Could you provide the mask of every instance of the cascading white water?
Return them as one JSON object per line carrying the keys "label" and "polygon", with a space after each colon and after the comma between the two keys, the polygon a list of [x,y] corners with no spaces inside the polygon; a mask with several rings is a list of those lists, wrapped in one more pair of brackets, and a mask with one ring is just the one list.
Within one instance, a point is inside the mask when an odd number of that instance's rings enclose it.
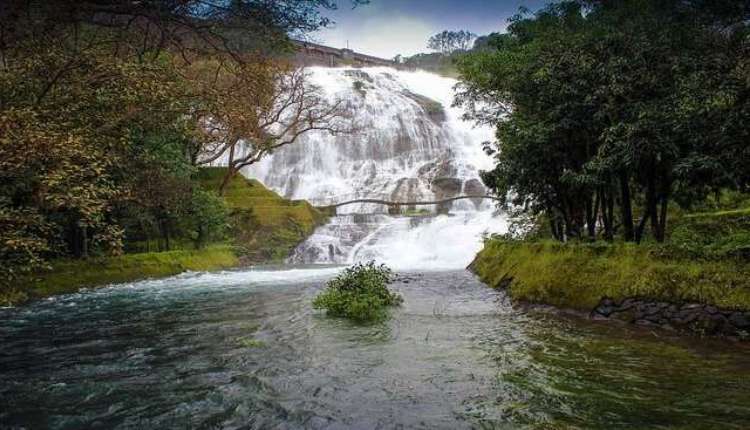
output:
{"label": "cascading white water", "polygon": [[[492,160],[482,151],[481,142],[492,139],[492,130],[461,120],[461,110],[451,107],[455,80],[424,72],[409,72],[386,68],[316,68],[309,69],[311,82],[318,86],[330,100],[342,100],[351,112],[356,129],[355,133],[333,136],[324,132],[309,133],[294,144],[283,148],[245,172],[288,198],[309,200],[314,204],[323,205],[361,198],[375,198],[396,201],[416,201],[439,200],[460,195],[482,195],[486,192],[478,177],[478,171],[492,167]],[[503,232],[506,228],[505,220],[489,200],[471,199],[458,201],[438,207],[424,206],[405,209],[425,209],[432,214],[412,217],[386,215],[386,207],[373,204],[358,204],[339,208],[339,214],[298,247],[290,261],[297,263],[349,263],[374,259],[399,269],[452,269],[466,266],[481,245],[481,235],[486,232]]]}

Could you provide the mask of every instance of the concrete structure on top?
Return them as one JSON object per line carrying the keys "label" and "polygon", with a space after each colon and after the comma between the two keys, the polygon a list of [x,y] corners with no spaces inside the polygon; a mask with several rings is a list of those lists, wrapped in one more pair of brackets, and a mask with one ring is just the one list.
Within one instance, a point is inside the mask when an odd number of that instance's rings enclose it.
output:
{"label": "concrete structure on top", "polygon": [[296,48],[295,61],[301,65],[310,66],[324,66],[328,67],[349,66],[362,67],[383,66],[401,68],[405,66],[390,60],[359,53],[347,48],[340,49],[305,41],[293,41]]}

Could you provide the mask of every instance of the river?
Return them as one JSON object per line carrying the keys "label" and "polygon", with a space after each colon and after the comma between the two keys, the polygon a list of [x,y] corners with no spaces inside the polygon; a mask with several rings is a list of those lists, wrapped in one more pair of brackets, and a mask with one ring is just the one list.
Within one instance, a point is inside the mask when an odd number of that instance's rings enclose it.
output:
{"label": "river", "polygon": [[465,270],[404,273],[392,287],[403,295],[406,303],[392,311],[387,323],[359,325],[313,312],[310,301],[339,267],[301,267],[182,275],[168,279],[144,281],[52,298],[19,308],[0,310],[0,427],[69,429],[86,428],[248,428],[365,428],[605,428],[748,428],[750,424],[750,357],[747,347],[719,340],[698,339],[512,308],[503,292],[490,289]]}

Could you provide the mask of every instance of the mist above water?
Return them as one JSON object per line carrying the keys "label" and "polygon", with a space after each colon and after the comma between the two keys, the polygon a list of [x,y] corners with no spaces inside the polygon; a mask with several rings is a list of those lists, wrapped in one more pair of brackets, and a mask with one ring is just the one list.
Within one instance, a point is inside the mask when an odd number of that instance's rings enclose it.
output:
{"label": "mist above water", "polygon": [[[481,142],[493,139],[493,130],[487,127],[478,127],[461,119],[462,110],[452,107],[455,80],[424,72],[409,72],[386,68],[328,68],[316,67],[309,70],[311,80],[332,101],[340,99],[350,112],[358,132],[333,136],[325,132],[310,132],[294,144],[283,148],[245,172],[288,198],[308,200],[317,205],[327,205],[360,198],[374,198],[392,201],[432,201],[463,195],[483,195],[487,193],[478,176],[480,170],[491,168],[492,160],[483,152]],[[418,206],[401,210],[427,210],[429,216],[407,217],[387,215],[387,206],[372,204],[356,204],[339,208],[340,213],[299,247],[289,261],[296,263],[347,263],[374,260],[402,269],[448,269],[466,267],[481,246],[481,238],[484,233],[503,232],[506,228],[505,220],[490,200],[469,199],[438,206]]]}

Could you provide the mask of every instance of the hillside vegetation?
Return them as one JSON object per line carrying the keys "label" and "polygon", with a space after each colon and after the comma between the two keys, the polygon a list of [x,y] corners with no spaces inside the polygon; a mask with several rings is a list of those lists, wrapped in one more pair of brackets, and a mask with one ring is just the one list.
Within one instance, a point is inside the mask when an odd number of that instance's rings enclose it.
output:
{"label": "hillside vegetation", "polygon": [[[257,181],[239,175],[233,177],[227,186],[223,196],[228,207],[231,227],[230,235],[243,261],[250,263],[265,262],[282,262],[297,245],[313,232],[316,227],[326,222],[328,217],[304,200],[286,200]],[[224,178],[225,168],[212,167],[201,169],[199,177],[200,183],[208,189],[212,189]]]}
{"label": "hillside vegetation", "polygon": [[[0,306],[18,304],[30,299],[41,298],[57,294],[75,292],[81,288],[174,275],[187,271],[201,271],[225,269],[253,263],[282,262],[296,246],[327,220],[326,216],[305,201],[289,201],[263,186],[260,182],[237,175],[230,181],[222,198],[227,209],[228,233],[223,240],[204,247],[196,248],[191,240],[172,240],[173,250],[167,251],[135,252],[118,256],[96,256],[85,259],[57,259],[52,261],[46,270],[40,270],[23,278],[13,287],[0,292]],[[225,176],[226,168],[220,167],[203,168],[198,171],[196,181],[204,189],[213,191]]]}

